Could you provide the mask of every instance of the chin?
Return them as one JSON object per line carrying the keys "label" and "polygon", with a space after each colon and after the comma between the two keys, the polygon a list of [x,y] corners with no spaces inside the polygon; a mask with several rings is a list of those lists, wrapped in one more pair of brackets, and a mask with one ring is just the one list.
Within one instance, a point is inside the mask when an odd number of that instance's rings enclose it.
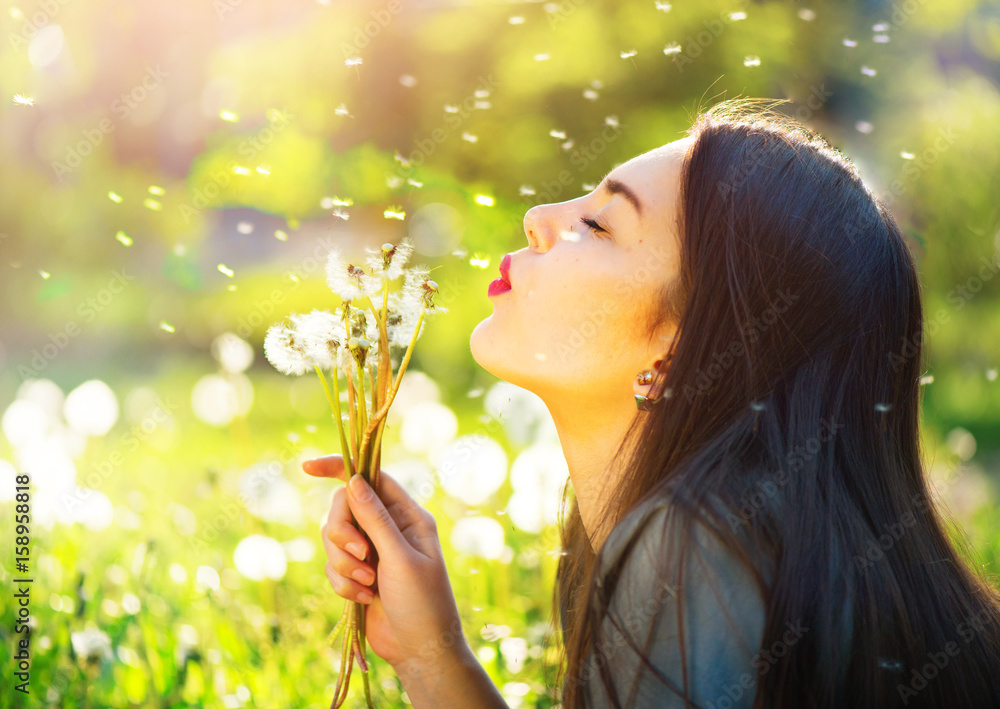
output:
{"label": "chin", "polygon": [[507,348],[509,342],[495,332],[492,314],[480,322],[473,330],[470,336],[470,350],[473,358],[483,369],[502,380],[517,384],[524,379],[523,373],[511,368],[517,361],[516,353],[509,352]]}

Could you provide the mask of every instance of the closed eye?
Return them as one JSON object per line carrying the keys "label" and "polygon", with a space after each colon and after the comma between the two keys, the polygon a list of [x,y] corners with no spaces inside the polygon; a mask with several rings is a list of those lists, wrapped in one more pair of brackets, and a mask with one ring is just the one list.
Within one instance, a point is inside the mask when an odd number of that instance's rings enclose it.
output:
{"label": "closed eye", "polygon": [[590,218],[585,217],[581,217],[580,221],[586,226],[590,229],[596,232],[609,233],[607,229],[605,228],[595,220]]}

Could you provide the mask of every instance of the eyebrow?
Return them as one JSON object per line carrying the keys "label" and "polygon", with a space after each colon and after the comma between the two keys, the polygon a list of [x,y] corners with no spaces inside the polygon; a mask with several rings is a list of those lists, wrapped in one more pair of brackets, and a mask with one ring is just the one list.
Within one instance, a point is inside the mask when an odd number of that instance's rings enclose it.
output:
{"label": "eyebrow", "polygon": [[618,194],[626,198],[640,217],[643,213],[642,204],[633,190],[617,179],[610,178],[606,178],[601,182],[605,190],[613,195]]}

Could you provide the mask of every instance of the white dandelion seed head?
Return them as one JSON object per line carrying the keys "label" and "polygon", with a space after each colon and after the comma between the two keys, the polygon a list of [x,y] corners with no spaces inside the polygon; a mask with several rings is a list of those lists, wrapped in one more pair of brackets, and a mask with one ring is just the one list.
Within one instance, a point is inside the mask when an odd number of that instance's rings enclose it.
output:
{"label": "white dandelion seed head", "polygon": [[380,289],[382,279],[386,277],[391,281],[397,280],[401,276],[414,248],[413,242],[405,238],[389,250],[383,248],[375,249],[367,248],[366,264],[371,274],[377,277]]}
{"label": "white dandelion seed head", "polygon": [[333,369],[337,363],[337,357],[343,336],[343,324],[337,315],[328,311],[314,310],[310,313],[292,315],[290,318],[295,327],[295,331],[303,345],[306,353],[316,365],[323,369]]}
{"label": "white dandelion seed head", "polygon": [[300,376],[314,367],[313,363],[305,350],[304,344],[293,329],[283,324],[275,324],[270,327],[265,337],[264,344],[265,358],[279,371],[287,375]]}
{"label": "white dandelion seed head", "polygon": [[327,283],[332,292],[345,301],[350,301],[368,295],[366,279],[366,274],[363,269],[345,262],[337,250],[331,250],[328,256],[326,267],[326,273]]}

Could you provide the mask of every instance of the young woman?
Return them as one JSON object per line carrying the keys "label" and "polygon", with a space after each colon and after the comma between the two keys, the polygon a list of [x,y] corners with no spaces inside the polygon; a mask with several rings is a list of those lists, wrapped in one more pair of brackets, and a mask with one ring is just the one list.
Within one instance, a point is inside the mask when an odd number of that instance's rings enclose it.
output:
{"label": "young woman", "polygon": [[[566,518],[555,599],[565,650],[562,707],[1000,707],[1000,596],[952,547],[923,473],[918,436],[922,327],[921,297],[914,262],[893,218],[845,157],[811,132],[757,101],[726,101],[699,115],[686,136],[614,168],[593,192],[574,200],[530,208],[523,221],[529,246],[505,257],[490,295],[495,310],[471,333],[472,354],[485,370],[540,395],[553,416],[569,468],[574,500]],[[372,650],[393,665],[415,707],[501,707],[505,704],[465,642],[432,516],[384,474],[378,499],[358,476],[336,492],[323,533],[329,583],[340,596],[367,604],[366,629]],[[339,456],[306,462],[311,475],[344,476]],[[369,534],[379,559],[377,569],[364,561],[369,551],[349,512]]]}

